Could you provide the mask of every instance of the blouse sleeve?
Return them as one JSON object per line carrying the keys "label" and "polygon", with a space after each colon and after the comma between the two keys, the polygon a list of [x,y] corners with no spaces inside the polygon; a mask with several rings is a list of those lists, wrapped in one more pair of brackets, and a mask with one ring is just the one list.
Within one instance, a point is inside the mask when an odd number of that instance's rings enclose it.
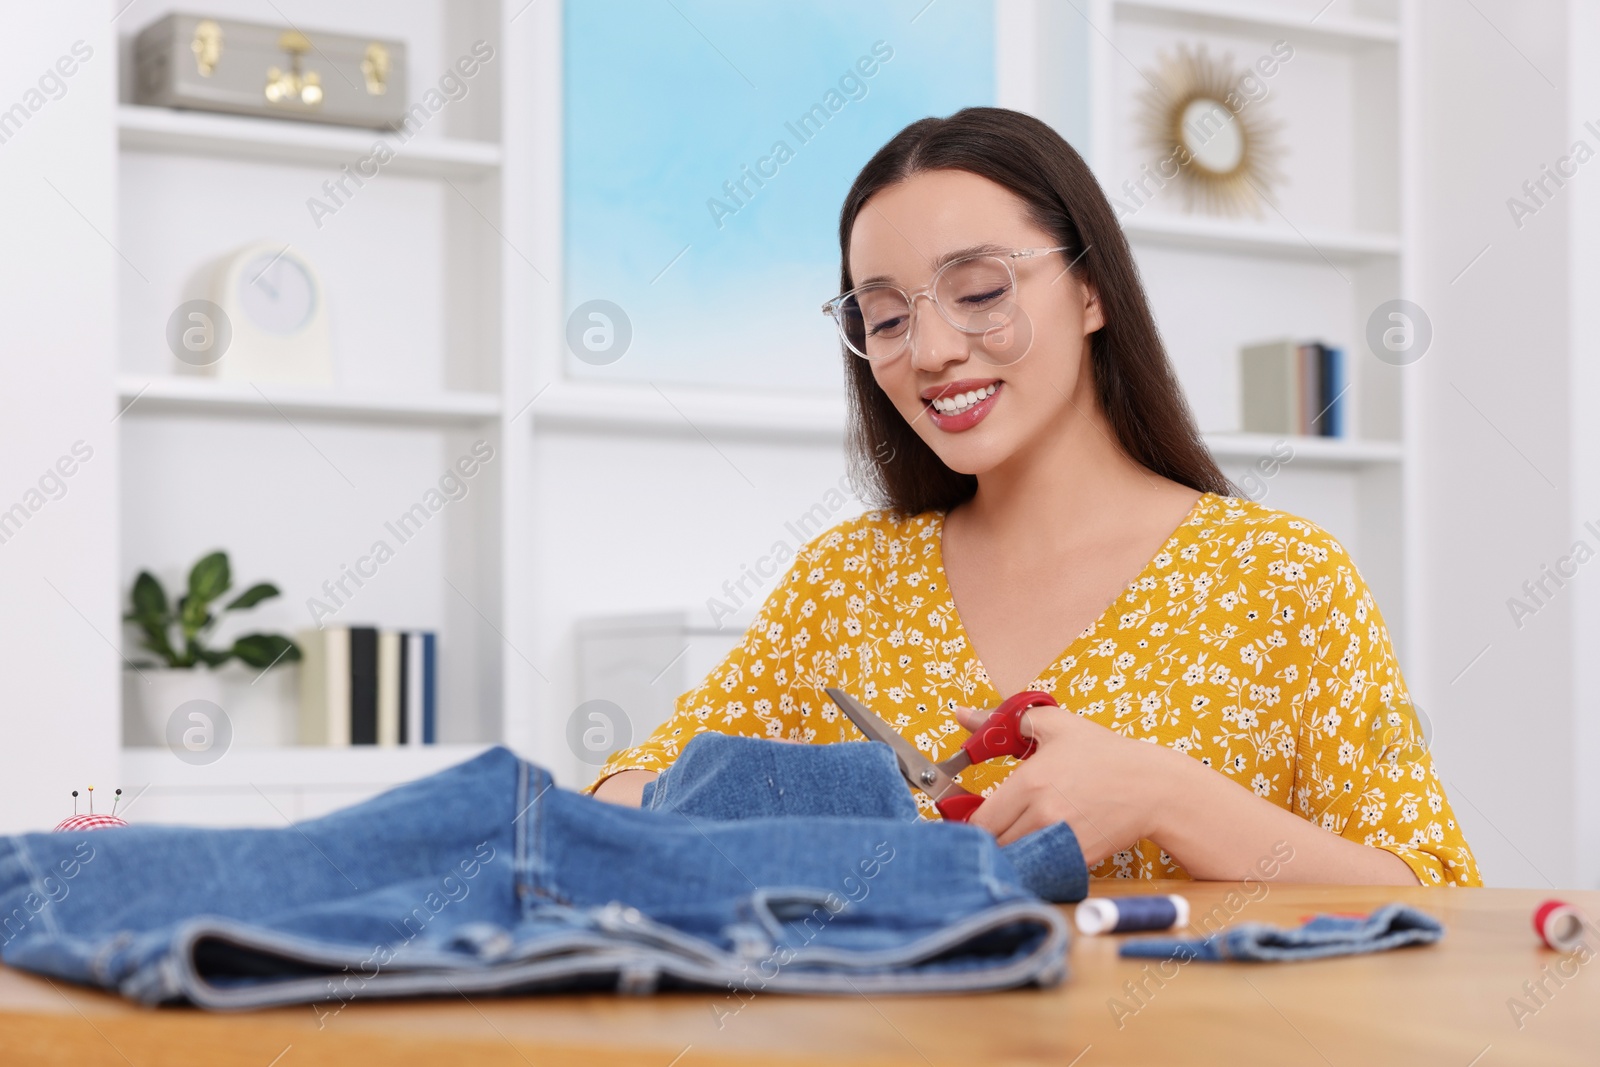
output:
{"label": "blouse sleeve", "polygon": [[1388,634],[1368,588],[1338,544],[1331,538],[1301,540],[1307,569],[1323,572],[1314,594],[1322,603],[1308,606],[1307,618],[1296,638],[1311,649],[1312,674],[1299,724],[1294,805],[1299,814],[1344,838],[1390,851],[1407,863],[1422,885],[1481,885],[1481,875],[1437,775],[1417,715],[1401,677]]}
{"label": "blouse sleeve", "polygon": [[641,744],[614,753],[584,792],[591,793],[608,777],[626,769],[665,771],[693,736],[709,729],[732,735],[811,741],[815,732],[801,723],[811,718],[811,695],[797,687],[797,659],[806,653],[811,635],[805,622],[815,614],[829,580],[822,550],[838,540],[837,532],[829,532],[803,546],[782,581],[770,592],[741,640],[697,686],[675,699],[674,713]]}

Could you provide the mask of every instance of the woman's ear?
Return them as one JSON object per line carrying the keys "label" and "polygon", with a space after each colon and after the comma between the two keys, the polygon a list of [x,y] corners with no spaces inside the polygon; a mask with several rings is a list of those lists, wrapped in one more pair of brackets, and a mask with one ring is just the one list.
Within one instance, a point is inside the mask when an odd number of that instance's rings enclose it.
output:
{"label": "woman's ear", "polygon": [[1085,336],[1096,332],[1105,326],[1105,319],[1103,307],[1100,301],[1097,288],[1090,282],[1083,282],[1082,286],[1085,300],[1083,315]]}

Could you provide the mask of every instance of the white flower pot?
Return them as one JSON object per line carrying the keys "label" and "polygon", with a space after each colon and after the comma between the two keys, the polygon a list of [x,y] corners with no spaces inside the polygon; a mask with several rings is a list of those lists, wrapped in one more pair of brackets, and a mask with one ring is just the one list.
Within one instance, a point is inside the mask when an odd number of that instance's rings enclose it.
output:
{"label": "white flower pot", "polygon": [[223,706],[222,678],[208,668],[176,669],[142,667],[135,671],[125,671],[131,714],[125,717],[126,736],[124,744],[136,746],[165,746],[169,719],[179,706],[193,700],[205,700],[219,707]]}

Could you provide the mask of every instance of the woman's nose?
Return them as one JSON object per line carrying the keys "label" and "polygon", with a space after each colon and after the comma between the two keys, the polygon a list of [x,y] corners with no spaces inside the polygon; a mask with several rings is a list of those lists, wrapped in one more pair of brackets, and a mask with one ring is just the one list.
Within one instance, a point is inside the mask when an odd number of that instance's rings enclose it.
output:
{"label": "woman's nose", "polygon": [[[928,304],[916,308],[909,341],[912,351],[912,364],[919,370],[936,371],[952,362],[966,360],[973,338],[950,324],[938,311],[929,296]],[[926,294],[918,294],[920,299]]]}

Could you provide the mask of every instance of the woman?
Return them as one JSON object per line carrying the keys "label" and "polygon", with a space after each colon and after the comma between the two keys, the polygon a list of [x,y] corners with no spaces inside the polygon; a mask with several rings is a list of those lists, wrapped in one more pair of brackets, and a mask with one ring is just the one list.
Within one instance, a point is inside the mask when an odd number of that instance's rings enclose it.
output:
{"label": "woman", "polygon": [[1049,692],[1061,706],[1027,713],[1037,749],[1029,761],[996,760],[968,769],[962,783],[988,798],[972,820],[1005,843],[1060,820],[1070,823],[1096,876],[1240,879],[1277,855],[1286,881],[1479,885],[1479,872],[1434,771],[1376,604],[1340,544],[1312,523],[1236,497],[1199,438],[1165,355],[1128,247],[1108,202],[1079,155],[1043,122],[1005,109],[976,108],[911,124],[880,150],[856,179],[841,211],[842,295],[825,306],[841,328],[852,406],[851,459],[887,503],[808,542],[738,645],[646,743],[614,754],[591,789],[603,800],[638,804],[642,787],[704,729],[822,744],[861,737],[822,692],[829,685],[850,690],[935,760],[946,758],[1003,697],[1029,688]]}

